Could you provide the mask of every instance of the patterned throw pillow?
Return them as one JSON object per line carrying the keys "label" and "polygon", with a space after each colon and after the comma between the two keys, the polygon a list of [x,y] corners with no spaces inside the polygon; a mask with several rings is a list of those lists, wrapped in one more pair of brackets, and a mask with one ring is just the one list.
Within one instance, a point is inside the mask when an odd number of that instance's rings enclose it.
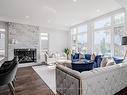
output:
{"label": "patterned throw pillow", "polygon": [[101,62],[101,67],[105,67],[108,62],[108,58],[103,58]]}

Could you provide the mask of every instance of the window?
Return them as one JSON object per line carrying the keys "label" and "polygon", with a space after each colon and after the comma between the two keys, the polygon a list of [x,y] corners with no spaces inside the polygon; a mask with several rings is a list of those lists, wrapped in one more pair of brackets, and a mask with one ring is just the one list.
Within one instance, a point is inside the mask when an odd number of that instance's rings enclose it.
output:
{"label": "window", "polygon": [[45,50],[43,49],[48,49],[49,45],[48,37],[48,33],[42,33],[40,34],[41,36],[41,51]]}
{"label": "window", "polygon": [[76,38],[77,40],[76,36],[77,32],[76,33],[76,28],[72,28],[74,29],[71,29],[71,34],[72,38],[71,36],[72,40],[71,38],[72,42],[72,50],[76,50]]}
{"label": "window", "polygon": [[71,38],[72,42],[72,50],[74,50],[80,52],[85,52],[87,47],[87,25],[85,24],[81,25],[80,25],[75,28],[71,29],[71,36],[72,40]]}
{"label": "window", "polygon": [[0,56],[3,57],[5,56],[5,33],[1,31],[0,32]]}
{"label": "window", "polygon": [[78,47],[78,51],[82,52],[86,52],[87,46],[87,34],[85,33],[83,34],[81,34],[77,35],[77,41]]}
{"label": "window", "polygon": [[[102,19],[94,22],[94,52],[101,54],[110,55],[111,55],[111,29],[107,26],[111,26],[111,17],[107,17],[107,18]],[[100,29],[101,30],[96,30],[96,29]]]}
{"label": "window", "polygon": [[125,20],[125,13],[121,13],[116,15],[115,14],[114,20],[114,24],[123,24]]}
{"label": "window", "polygon": [[102,19],[94,22],[94,29],[98,29],[110,26],[111,24],[111,17],[107,17],[109,18]]}
{"label": "window", "polygon": [[41,40],[48,40],[48,33],[41,33]]}
{"label": "window", "polygon": [[122,26],[118,27],[115,27],[114,30],[114,55],[117,56],[122,56],[120,57],[124,56],[125,50],[124,52],[124,47],[121,46],[121,44],[122,38],[124,34],[123,35],[124,31],[124,27]]}
{"label": "window", "polygon": [[103,30],[99,31],[95,31],[94,36],[94,52],[101,54],[104,54],[109,55],[111,52],[111,31],[109,30]]}
{"label": "window", "polygon": [[79,26],[77,31],[79,32],[77,33],[87,32],[87,25],[81,25]]}

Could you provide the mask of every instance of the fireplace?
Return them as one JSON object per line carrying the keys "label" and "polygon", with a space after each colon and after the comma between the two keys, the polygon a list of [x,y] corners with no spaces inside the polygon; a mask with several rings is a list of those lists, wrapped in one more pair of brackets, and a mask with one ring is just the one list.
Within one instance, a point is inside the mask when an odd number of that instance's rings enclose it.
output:
{"label": "fireplace", "polygon": [[34,49],[14,49],[14,56],[18,56],[19,60],[19,63],[23,63],[36,62],[37,60],[37,53],[36,55],[37,52],[36,51],[38,50]]}

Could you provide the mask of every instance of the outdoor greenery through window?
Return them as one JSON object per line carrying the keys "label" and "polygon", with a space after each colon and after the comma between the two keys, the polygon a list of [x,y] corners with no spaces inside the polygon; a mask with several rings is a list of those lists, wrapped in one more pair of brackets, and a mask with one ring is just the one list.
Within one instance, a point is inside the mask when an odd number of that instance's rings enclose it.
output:
{"label": "outdoor greenery through window", "polygon": [[95,31],[94,36],[94,52],[97,53],[101,54],[110,55],[111,51],[111,30],[109,29],[110,30],[105,30]]}
{"label": "outdoor greenery through window", "polygon": [[125,32],[124,31],[125,15],[125,13],[120,13],[116,15],[115,14],[114,21],[114,27],[115,25],[114,30],[114,55],[117,56],[123,57],[125,52],[125,48],[122,46],[121,45],[122,37],[123,37]]}

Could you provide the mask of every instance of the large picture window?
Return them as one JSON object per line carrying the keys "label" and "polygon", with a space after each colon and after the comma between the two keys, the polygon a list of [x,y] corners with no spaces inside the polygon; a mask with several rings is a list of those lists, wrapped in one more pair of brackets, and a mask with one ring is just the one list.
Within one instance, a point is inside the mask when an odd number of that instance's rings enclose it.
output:
{"label": "large picture window", "polygon": [[124,32],[124,27],[122,26],[118,27],[115,27],[114,30],[114,55],[117,56],[124,56],[125,51],[124,53],[125,49],[124,51],[124,47],[121,46],[122,36],[123,38]]}
{"label": "large picture window", "polygon": [[71,31],[71,36],[72,34],[71,38],[72,36],[72,50],[74,50],[78,52],[85,52],[87,48],[87,25],[83,25],[85,24],[81,25],[80,25],[75,28],[74,27]]}
{"label": "large picture window", "polygon": [[109,55],[111,52],[111,31],[109,30],[101,30],[99,31],[95,31],[94,38],[94,52],[101,54]]}
{"label": "large picture window", "polygon": [[5,29],[1,30],[3,29],[0,29],[0,57],[5,57]]}
{"label": "large picture window", "polygon": [[120,11],[112,13],[110,14],[112,15],[105,15],[99,18],[90,20],[91,21],[87,21],[87,23],[75,26],[73,29],[72,27],[73,31],[71,36],[72,38],[72,45],[73,49],[74,49],[80,52],[87,52],[87,50],[89,50],[88,52],[93,52],[98,54],[102,54],[108,56],[116,56],[123,57],[125,52],[125,48],[121,45],[121,40],[122,38],[125,34],[125,13],[122,9],[120,13]]}

